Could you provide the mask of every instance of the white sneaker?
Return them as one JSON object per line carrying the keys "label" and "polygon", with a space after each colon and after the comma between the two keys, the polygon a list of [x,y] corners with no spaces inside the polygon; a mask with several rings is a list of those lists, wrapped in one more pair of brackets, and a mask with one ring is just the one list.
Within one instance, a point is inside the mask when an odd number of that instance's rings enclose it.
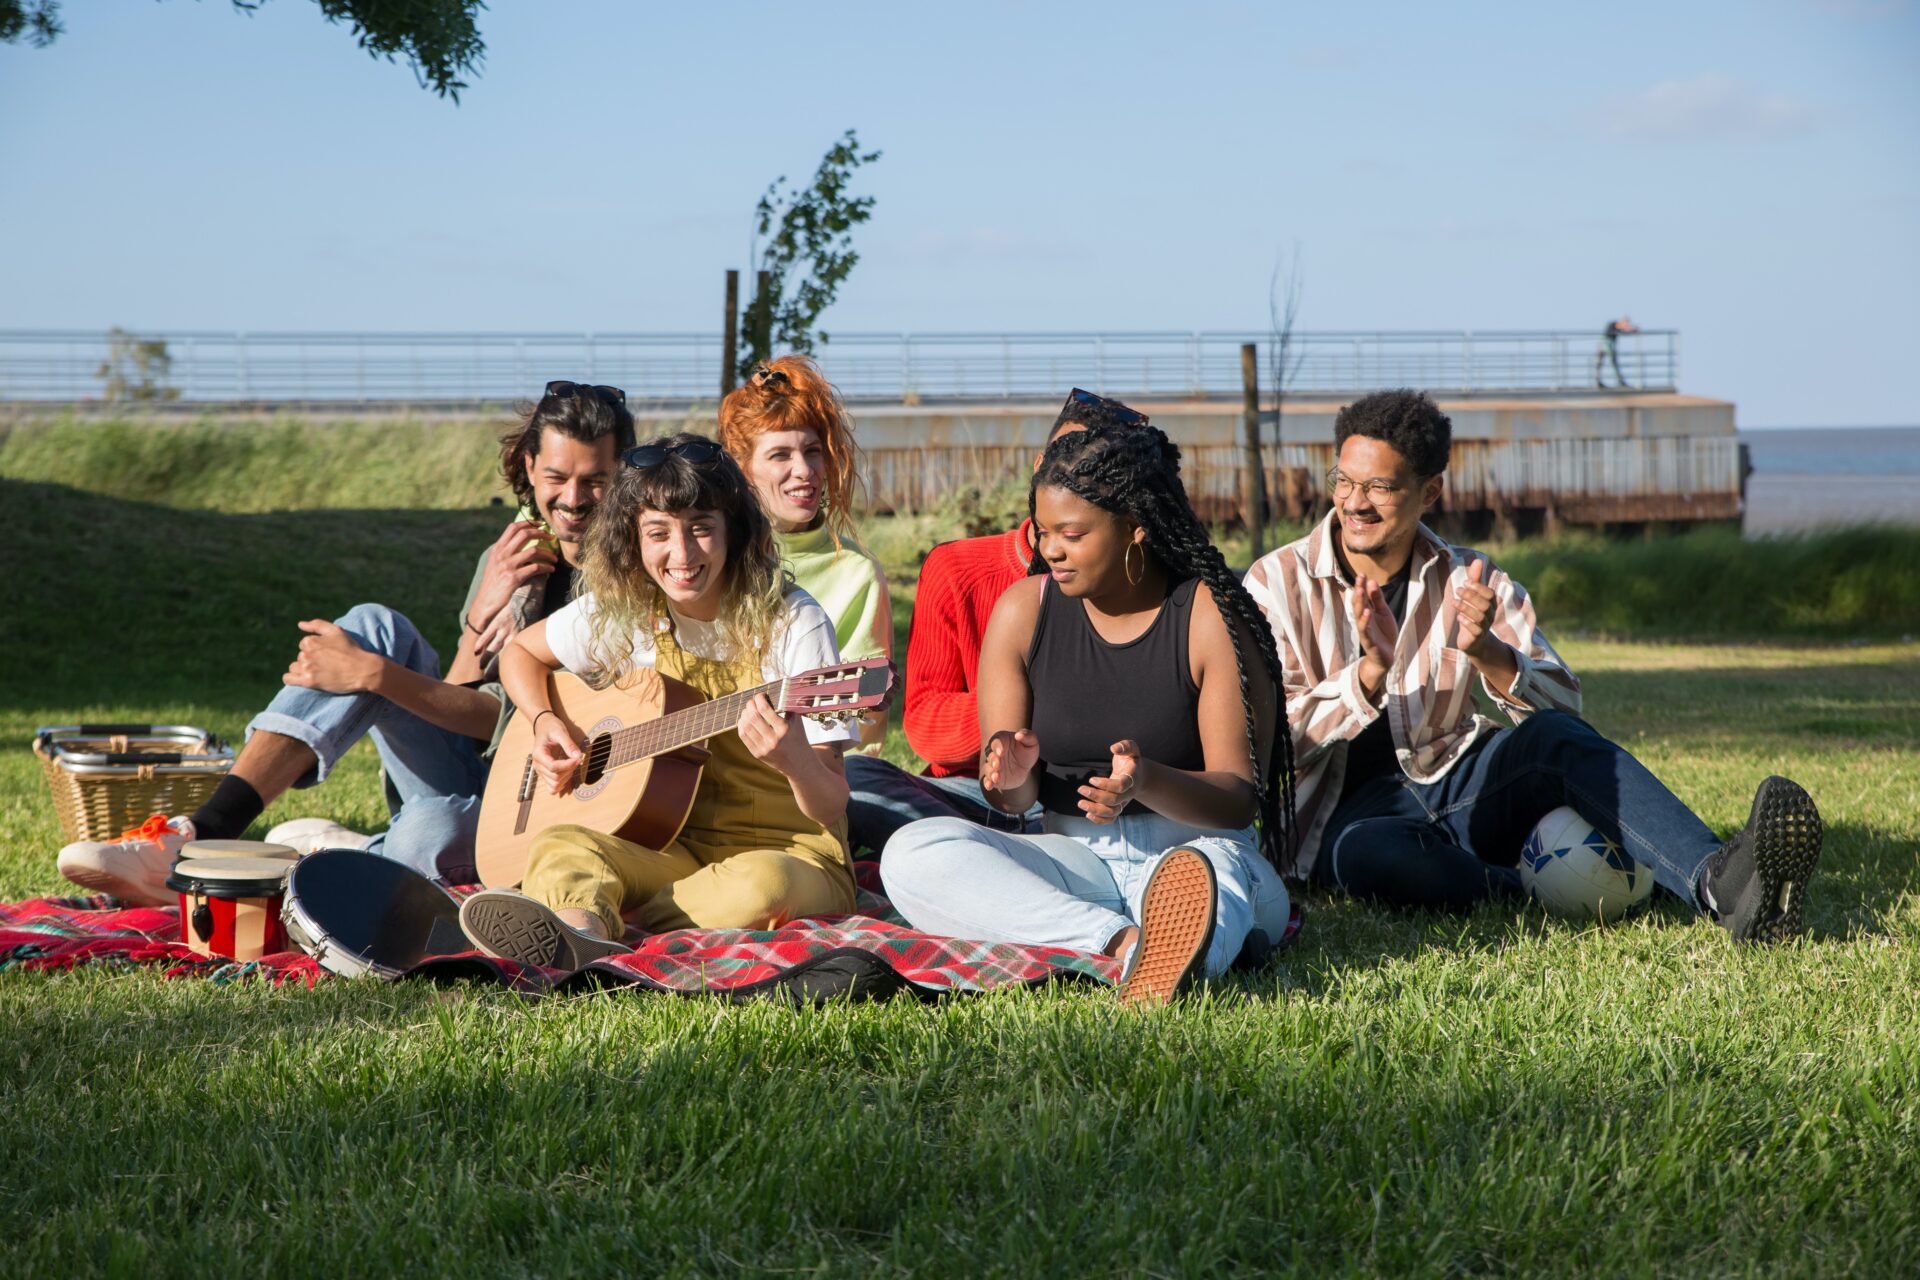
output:
{"label": "white sneaker", "polygon": [[372,843],[373,837],[356,832],[330,819],[320,818],[302,818],[281,823],[267,833],[265,842],[290,847],[303,856],[320,849],[338,848],[364,850]]}
{"label": "white sneaker", "polygon": [[109,842],[85,841],[67,845],[58,854],[57,867],[69,881],[91,890],[108,893],[128,903],[147,906],[174,905],[178,895],[164,885],[180,848],[197,837],[192,819],[179,815],[170,820],[155,814],[143,824],[122,833],[118,840]]}

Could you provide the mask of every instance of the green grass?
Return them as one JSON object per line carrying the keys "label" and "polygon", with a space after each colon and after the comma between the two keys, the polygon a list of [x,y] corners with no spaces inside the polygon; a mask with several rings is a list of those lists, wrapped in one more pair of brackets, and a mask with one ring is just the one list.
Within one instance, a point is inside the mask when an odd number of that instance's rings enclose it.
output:
{"label": "green grass", "polygon": [[[165,981],[146,971],[0,977],[0,1275],[792,1274],[1204,1275],[1231,1270],[1392,1274],[1910,1274],[1920,1234],[1920,646],[1653,643],[1568,639],[1597,726],[1629,744],[1716,828],[1737,825],[1760,775],[1790,772],[1820,799],[1831,833],[1802,945],[1746,951],[1670,906],[1614,929],[1577,928],[1505,907],[1454,920],[1392,916],[1314,894],[1301,946],[1265,973],[1215,984],[1204,997],[1143,1017],[1082,989],[804,1010],[636,995],[527,1002],[489,987],[332,983],[310,992]],[[0,479],[12,527],[0,553],[0,743],[0,899],[58,890],[55,822],[26,739],[37,723],[85,718],[188,719],[235,735],[277,684],[299,619],[375,598],[401,606],[444,646],[476,551],[502,518],[500,511],[184,509]],[[314,812],[367,826],[381,813],[371,752],[361,748],[329,786],[282,800],[261,823]],[[907,605],[919,548],[942,531],[929,516],[869,529]]]}

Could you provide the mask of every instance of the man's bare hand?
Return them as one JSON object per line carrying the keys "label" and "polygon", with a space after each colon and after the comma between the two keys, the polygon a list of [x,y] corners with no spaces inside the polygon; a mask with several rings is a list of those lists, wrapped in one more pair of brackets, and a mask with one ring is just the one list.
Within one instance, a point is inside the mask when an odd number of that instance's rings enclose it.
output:
{"label": "man's bare hand", "polygon": [[1392,668],[1396,656],[1399,626],[1381,588],[1369,579],[1361,577],[1350,597],[1353,621],[1359,636],[1362,653],[1360,676],[1365,693],[1370,699],[1378,696],[1387,672]]}
{"label": "man's bare hand", "polygon": [[520,586],[552,573],[558,559],[541,526],[528,520],[510,523],[489,550],[481,584],[464,622],[471,642],[482,655],[496,653],[511,635],[493,624]]}
{"label": "man's bare hand", "polygon": [[1456,589],[1454,596],[1455,626],[1453,647],[1465,653],[1471,659],[1483,661],[1496,656],[1504,645],[1492,631],[1497,609],[1497,600],[1494,590],[1484,582],[1487,561],[1476,558],[1469,567],[1465,583]]}
{"label": "man's bare hand", "polygon": [[283,678],[283,685],[313,688],[329,693],[344,694],[372,691],[378,681],[385,659],[364,649],[346,632],[332,621],[317,618],[298,622],[297,627],[308,634],[300,643],[298,653]]}

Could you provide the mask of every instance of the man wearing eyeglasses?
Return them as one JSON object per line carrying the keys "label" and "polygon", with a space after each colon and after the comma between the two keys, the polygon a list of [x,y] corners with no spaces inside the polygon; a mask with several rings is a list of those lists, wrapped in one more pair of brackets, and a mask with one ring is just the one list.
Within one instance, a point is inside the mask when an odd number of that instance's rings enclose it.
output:
{"label": "man wearing eyeglasses", "polygon": [[[1724,926],[1737,939],[1779,941],[1800,932],[1805,884],[1820,854],[1822,827],[1813,802],[1797,784],[1777,776],[1761,782],[1747,827],[1723,843],[1643,765],[1580,719],[1580,685],[1539,629],[1527,593],[1481,552],[1442,542],[1421,520],[1441,499],[1450,449],[1450,421],[1424,393],[1392,391],[1367,396],[1342,409],[1335,422],[1336,465],[1327,478],[1333,509],[1308,535],[1255,562],[1246,581],[1273,628],[1286,675],[1287,715],[1296,756],[1298,840],[1291,873],[1360,897],[1404,907],[1464,911],[1495,893],[1518,893],[1520,852],[1531,828],[1554,808],[1569,806],[1654,874],[1656,882]],[[1475,681],[1512,724],[1509,728],[1475,712]]]}
{"label": "man wearing eyeglasses", "polygon": [[[903,722],[908,743],[929,764],[925,775],[913,775],[878,757],[847,755],[849,837],[854,847],[880,854],[891,835],[907,822],[929,817],[958,817],[982,825],[1025,830],[1027,819],[1006,817],[986,803],[977,775],[981,744],[977,698],[977,680],[981,640],[994,605],[1006,589],[1031,571],[1034,559],[1030,520],[1023,519],[1014,530],[938,544],[927,554],[917,586],[908,642]],[[1117,401],[1077,388],[1071,390],[1046,439],[1092,426],[1129,427],[1147,423],[1147,416]]]}
{"label": "man wearing eyeglasses", "polygon": [[297,624],[305,634],[278,694],[249,725],[247,741],[228,776],[194,814],[155,819],[111,842],[77,842],[60,851],[59,868],[72,881],[134,903],[165,904],[176,899],[164,883],[176,853],[189,841],[238,838],[286,789],[317,785],[360,737],[372,735],[382,760],[392,818],[388,831],[370,838],[324,818],[297,819],[275,827],[268,839],[306,852],[321,847],[366,848],[453,883],[471,882],[478,802],[491,752],[512,712],[494,674],[498,654],[512,635],[567,603],[586,530],[614,469],[616,452],[634,445],[634,421],[619,388],[555,381],[501,445],[501,476],[522,505],[515,518],[481,556],[460,615],[460,647],[443,676],[438,656],[409,619],[385,605],[363,603],[336,620],[310,619]]}

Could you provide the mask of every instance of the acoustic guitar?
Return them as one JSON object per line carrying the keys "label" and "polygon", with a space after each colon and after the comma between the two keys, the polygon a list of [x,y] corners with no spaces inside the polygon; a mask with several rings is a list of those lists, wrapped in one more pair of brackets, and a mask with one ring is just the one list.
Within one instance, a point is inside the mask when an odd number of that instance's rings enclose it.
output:
{"label": "acoustic guitar", "polygon": [[891,663],[882,657],[809,671],[709,700],[691,686],[642,667],[607,689],[596,690],[568,672],[555,672],[548,678],[552,707],[584,740],[583,759],[568,790],[555,796],[533,768],[533,718],[518,708],[504,732],[486,781],[476,840],[476,862],[481,881],[489,887],[513,887],[524,877],[531,838],[555,824],[577,824],[658,850],[674,840],[688,817],[708,754],[703,744],[715,734],[734,730],[748,700],[764,692],[778,711],[833,723],[846,722],[887,703],[895,679]]}

